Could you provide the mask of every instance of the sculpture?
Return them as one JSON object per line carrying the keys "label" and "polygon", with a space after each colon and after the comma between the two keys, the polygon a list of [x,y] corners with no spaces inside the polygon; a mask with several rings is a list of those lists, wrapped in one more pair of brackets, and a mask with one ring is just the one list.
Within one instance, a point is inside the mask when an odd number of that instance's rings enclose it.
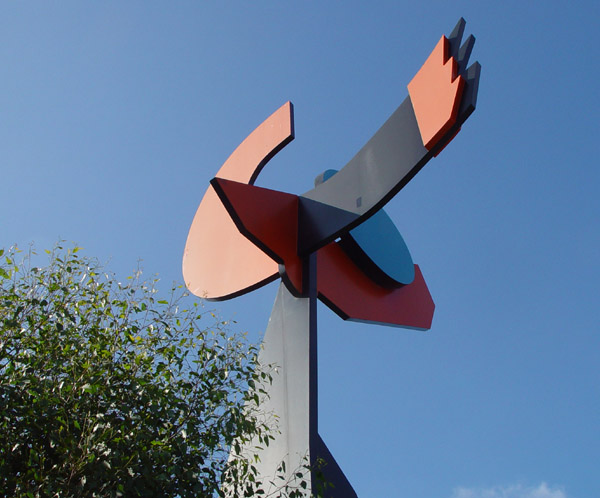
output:
{"label": "sculpture", "polygon": [[[318,433],[317,386],[316,298],[320,299],[343,319],[427,330],[431,326],[434,304],[418,265],[414,265],[407,246],[382,207],[452,140],[475,108],[480,74],[479,62],[467,67],[475,39],[471,34],[461,46],[466,21],[461,18],[447,39],[444,35],[408,86],[408,97],[359,152],[340,171],[328,170],[317,177],[314,188],[300,196],[253,186],[264,165],[294,138],[293,107],[289,101],[273,113],[239,145],[211,181],[190,228],[183,259],[184,280],[192,293],[208,299],[223,300],[239,296],[278,278],[282,279],[264,340],[260,363],[280,365],[264,407],[278,415],[280,435],[261,453],[260,475],[271,476],[282,459],[291,472],[306,456],[313,470],[318,459],[327,463],[322,469],[324,481],[334,485],[326,492],[331,498],[357,496]],[[309,483],[315,483],[314,470]]]}

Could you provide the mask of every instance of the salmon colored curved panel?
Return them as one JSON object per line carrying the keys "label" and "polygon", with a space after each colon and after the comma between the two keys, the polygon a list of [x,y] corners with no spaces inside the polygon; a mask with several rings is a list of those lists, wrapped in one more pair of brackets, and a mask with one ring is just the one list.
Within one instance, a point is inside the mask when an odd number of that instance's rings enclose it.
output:
{"label": "salmon colored curved panel", "polygon": [[[278,277],[278,264],[240,233],[213,188],[209,186],[197,210],[190,229],[184,251],[182,267],[184,280],[189,290],[197,296],[212,300],[223,300],[235,297],[255,289]],[[288,102],[270,116],[245,139],[230,156],[217,173],[218,177],[249,184],[253,183],[263,167],[273,156],[293,139],[293,106]]]}
{"label": "salmon colored curved panel", "polygon": [[447,37],[443,36],[440,40],[424,64],[407,86],[417,121],[423,144],[429,151],[449,131],[456,122],[464,84],[464,78],[457,75],[457,61],[448,55],[449,43]]}
{"label": "salmon colored curved panel", "polygon": [[221,178],[245,183],[253,184],[263,167],[273,156],[294,139],[293,114],[293,108],[292,103],[288,101],[270,116],[249,135],[235,150],[225,162],[215,176]]}

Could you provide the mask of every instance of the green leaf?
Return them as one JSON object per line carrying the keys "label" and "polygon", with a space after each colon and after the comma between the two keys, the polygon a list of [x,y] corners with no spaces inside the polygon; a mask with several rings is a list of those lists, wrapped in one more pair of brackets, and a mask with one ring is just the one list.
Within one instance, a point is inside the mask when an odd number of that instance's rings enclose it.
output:
{"label": "green leaf", "polygon": [[[48,263],[32,266],[26,257],[18,272],[9,267],[17,261],[17,249],[0,250],[4,266],[0,266],[0,338],[0,386],[12,386],[1,393],[0,418],[2,445],[22,457],[25,471],[17,475],[4,465],[0,454],[0,488],[6,496],[57,496],[57,483],[73,482],[78,491],[60,490],[67,497],[102,488],[102,496],[148,496],[159,489],[169,496],[222,496],[219,477],[249,496],[265,495],[250,459],[239,456],[249,441],[270,441],[269,428],[262,424],[258,393],[264,392],[264,379],[271,378],[256,369],[256,348],[243,337],[225,330],[225,322],[204,312],[178,285],[173,295],[158,298],[155,289],[157,278],[146,282],[137,274],[124,285],[77,247],[64,248],[57,244],[53,251],[46,251]],[[5,476],[9,476],[30,494],[5,489]],[[5,351],[18,351],[18,355],[6,363]],[[244,399],[256,400],[251,410],[244,406]],[[248,384],[256,387],[250,396],[243,391]],[[128,487],[134,481],[142,484],[140,490]],[[64,464],[54,465],[58,454]],[[234,447],[231,459],[226,448]]]}

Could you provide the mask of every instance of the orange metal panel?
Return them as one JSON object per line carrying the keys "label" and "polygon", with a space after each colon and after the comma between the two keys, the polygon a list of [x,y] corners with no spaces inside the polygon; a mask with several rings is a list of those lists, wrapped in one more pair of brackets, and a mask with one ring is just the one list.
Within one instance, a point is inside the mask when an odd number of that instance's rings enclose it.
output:
{"label": "orange metal panel", "polygon": [[449,43],[447,37],[443,36],[440,40],[422,67],[408,85],[408,90],[413,107],[424,146],[429,150],[448,132],[456,122],[464,84],[464,78],[457,75],[457,61],[448,55]]}
{"label": "orange metal panel", "polygon": [[[190,229],[184,251],[182,267],[184,280],[189,290],[195,295],[213,300],[222,300],[232,298],[250,291],[278,277],[278,265],[268,256],[240,233],[216,194],[212,186],[209,186],[197,210]],[[230,156],[217,173],[218,177],[245,183],[252,184],[266,163],[282,148],[294,138],[293,129],[293,106],[288,102],[270,116],[245,139]]]}

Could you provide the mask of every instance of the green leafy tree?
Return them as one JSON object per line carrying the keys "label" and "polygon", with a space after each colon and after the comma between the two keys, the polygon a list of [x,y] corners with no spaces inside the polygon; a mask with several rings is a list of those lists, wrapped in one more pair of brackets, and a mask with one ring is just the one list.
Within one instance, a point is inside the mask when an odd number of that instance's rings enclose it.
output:
{"label": "green leafy tree", "polygon": [[[58,246],[49,255],[48,265],[34,267],[30,255],[21,256],[16,249],[0,252],[0,496],[29,497],[209,497],[224,496],[223,487],[235,491],[235,496],[263,496],[250,459],[230,458],[229,445],[252,440],[268,445],[270,437],[266,419],[257,404],[269,375],[255,366],[257,350],[242,337],[225,331],[226,325],[196,302],[185,309],[182,291],[175,291],[167,301],[156,298],[156,281],[144,282],[137,274],[121,285],[94,260],[80,255],[78,248],[68,249]],[[304,481],[295,492],[283,482],[277,496],[300,496]]]}

